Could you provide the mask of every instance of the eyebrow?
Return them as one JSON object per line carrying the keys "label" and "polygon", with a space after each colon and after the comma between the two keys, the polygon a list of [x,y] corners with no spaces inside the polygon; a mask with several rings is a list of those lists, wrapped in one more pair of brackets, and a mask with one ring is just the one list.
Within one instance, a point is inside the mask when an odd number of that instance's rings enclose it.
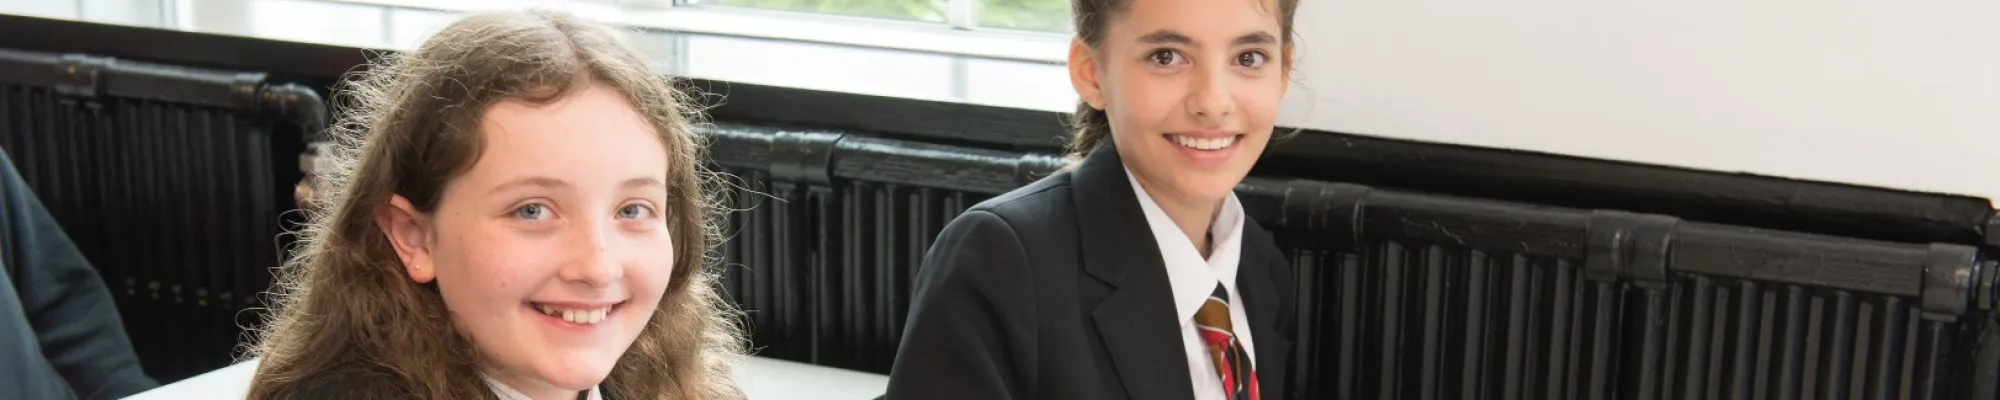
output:
{"label": "eyebrow", "polygon": [[651,177],[636,177],[627,180],[619,186],[626,188],[655,188],[663,190],[667,187],[664,182],[657,178]]}
{"label": "eyebrow", "polygon": [[[1176,44],[1188,46],[1195,46],[1194,40],[1182,33],[1169,29],[1162,29],[1144,35],[1139,38],[1141,42],[1149,44]],[[1277,42],[1276,37],[1269,32],[1261,31],[1256,31],[1238,37],[1231,42],[1231,46],[1258,45],[1272,44]]]}
{"label": "eyebrow", "polygon": [[1262,45],[1273,44],[1277,42],[1276,37],[1267,32],[1261,31],[1251,33],[1240,36],[1231,42],[1233,46],[1256,45]]}
{"label": "eyebrow", "polygon": [[[509,181],[494,188],[490,193],[497,193],[524,187],[534,187],[548,189],[559,189],[568,188],[570,184],[562,180],[544,176],[528,176]],[[653,177],[637,177],[628,179],[620,184],[620,188],[654,188],[665,189],[666,185],[660,179]]]}
{"label": "eyebrow", "polygon": [[551,189],[565,188],[569,186],[567,182],[554,178],[542,176],[530,176],[515,179],[494,187],[489,193],[498,193],[519,188],[528,187]]}
{"label": "eyebrow", "polygon": [[1170,44],[1193,45],[1193,40],[1180,32],[1168,29],[1161,29],[1144,35],[1139,38],[1140,42],[1151,44]]}

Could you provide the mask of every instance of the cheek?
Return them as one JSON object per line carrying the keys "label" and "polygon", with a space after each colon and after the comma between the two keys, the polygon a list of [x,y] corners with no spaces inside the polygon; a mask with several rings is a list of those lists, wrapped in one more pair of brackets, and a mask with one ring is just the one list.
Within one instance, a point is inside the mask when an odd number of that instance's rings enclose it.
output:
{"label": "cheek", "polygon": [[513,236],[497,229],[475,229],[456,230],[468,234],[440,236],[435,252],[438,265],[438,284],[452,310],[490,310],[513,307],[535,289],[534,284],[555,273],[548,266],[557,265],[545,258],[554,253],[544,245]]}
{"label": "cheek", "polygon": [[1280,78],[1256,78],[1234,87],[1233,99],[1240,117],[1254,129],[1267,129],[1274,125],[1287,82]]}
{"label": "cheek", "polygon": [[[657,300],[664,292],[671,282],[674,272],[678,266],[674,262],[676,255],[672,235],[662,234],[635,241],[638,251],[627,252],[632,255],[627,264],[626,280],[635,296],[645,296]],[[667,249],[662,252],[656,249]]]}
{"label": "cheek", "polygon": [[1139,71],[1120,74],[1109,89],[1113,99],[1106,107],[1114,132],[1142,132],[1161,133],[1162,127],[1180,110],[1181,102],[1186,96],[1185,85],[1170,78]]}
{"label": "cheek", "polygon": [[[1261,154],[1276,134],[1276,122],[1287,82],[1280,78],[1259,79],[1239,86],[1234,91],[1234,100],[1237,106],[1238,117],[1246,130],[1252,133],[1245,144],[1245,150],[1252,154]],[[1254,164],[1258,157],[1244,157],[1239,161],[1244,164]]]}

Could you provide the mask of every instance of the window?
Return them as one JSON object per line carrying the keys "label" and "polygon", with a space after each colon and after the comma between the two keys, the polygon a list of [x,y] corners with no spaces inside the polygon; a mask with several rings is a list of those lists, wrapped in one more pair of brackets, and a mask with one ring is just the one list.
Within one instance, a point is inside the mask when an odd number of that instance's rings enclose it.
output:
{"label": "window", "polygon": [[584,17],[634,28],[625,32],[628,40],[659,70],[671,74],[736,82],[1057,111],[1069,111],[1076,101],[1063,65],[1069,45],[1068,0],[58,0],[36,1],[0,0],[0,12],[392,50],[411,50],[462,12],[498,8],[543,7],[566,10]]}
{"label": "window", "polygon": [[1069,32],[1068,5],[1070,0],[682,0],[689,5],[700,5],[753,8],[784,11],[951,24],[955,27],[968,28],[994,28],[1052,32]]}
{"label": "window", "polygon": [[1069,17],[1069,0],[977,0],[980,6],[977,13],[978,21],[981,26],[1055,32],[1073,32]]}
{"label": "window", "polygon": [[[307,0],[257,0],[246,3],[250,27],[255,36],[300,41],[364,47],[382,47],[388,35],[384,26],[386,15],[392,11],[383,8]],[[295,18],[303,15],[311,15],[315,18]]]}
{"label": "window", "polygon": [[711,4],[721,6],[747,7],[777,10],[918,21],[937,22],[946,22],[948,0],[701,0],[690,4]]}
{"label": "window", "polygon": [[49,18],[66,19],[139,26],[156,27],[164,26],[163,22],[171,11],[161,0],[0,0],[0,14],[13,14]]}

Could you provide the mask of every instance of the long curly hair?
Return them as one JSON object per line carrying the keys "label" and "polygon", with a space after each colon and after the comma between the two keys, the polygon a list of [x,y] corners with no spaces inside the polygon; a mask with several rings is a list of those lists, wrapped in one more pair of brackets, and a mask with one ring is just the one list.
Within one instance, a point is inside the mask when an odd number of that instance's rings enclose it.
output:
{"label": "long curly hair", "polygon": [[287,399],[328,374],[360,374],[399,397],[465,399],[493,396],[478,375],[476,348],[453,326],[436,285],[413,283],[371,215],[394,195],[404,196],[422,213],[432,212],[446,183],[470,168],[481,151],[480,121],[488,107],[506,99],[544,105],[590,85],[603,85],[621,93],[653,126],[668,153],[666,217],[675,250],[673,277],[656,312],[601,386],[608,397],[623,399],[700,399],[740,397],[731,380],[731,368],[744,351],[740,313],[721,298],[716,288],[721,194],[718,177],[704,168],[704,142],[690,127],[701,119],[677,80],[657,73],[618,40],[618,31],[554,10],[473,13],[443,28],[412,53],[382,56],[366,71],[346,77],[335,99],[342,111],[329,133],[333,141],[315,178],[318,185],[297,247],[282,269],[270,299],[275,311],[245,356],[262,358],[250,389],[250,399]]}

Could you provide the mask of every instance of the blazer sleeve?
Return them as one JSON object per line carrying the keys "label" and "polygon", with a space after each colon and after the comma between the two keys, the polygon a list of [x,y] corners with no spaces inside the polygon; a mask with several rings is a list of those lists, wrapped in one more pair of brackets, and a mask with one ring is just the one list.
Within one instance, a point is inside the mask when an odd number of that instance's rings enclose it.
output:
{"label": "blazer sleeve", "polygon": [[18,295],[44,356],[80,398],[122,398],[154,387],[158,384],[144,373],[123,326],[111,294],[103,281],[32,192],[4,153],[0,153],[0,258],[13,276]]}
{"label": "blazer sleeve", "polygon": [[1034,292],[1028,258],[1017,232],[999,215],[976,209],[958,217],[946,227],[926,254],[916,278],[911,308],[889,380],[887,399],[1026,399],[1032,397],[1036,323]]}

